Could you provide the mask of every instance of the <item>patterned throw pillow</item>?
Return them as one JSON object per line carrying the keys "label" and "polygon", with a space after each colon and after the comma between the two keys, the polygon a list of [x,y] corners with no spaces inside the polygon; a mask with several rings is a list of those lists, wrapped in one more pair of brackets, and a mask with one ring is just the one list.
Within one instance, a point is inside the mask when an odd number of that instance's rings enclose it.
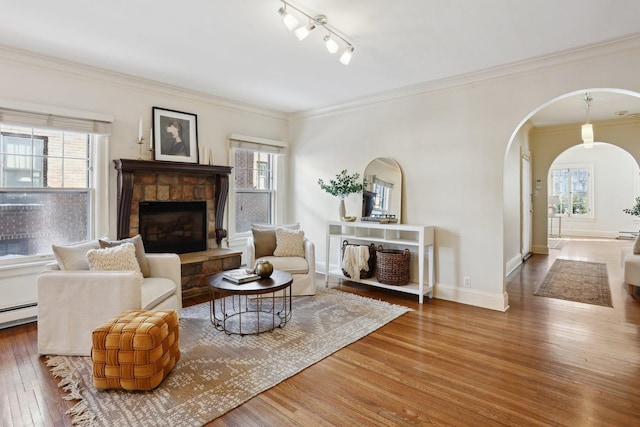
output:
{"label": "patterned throw pillow", "polygon": [[304,244],[304,232],[301,230],[292,230],[284,228],[278,228],[275,230],[276,238],[276,248],[273,254],[274,256],[285,257],[305,257]]}
{"label": "patterned throw pillow", "polygon": [[121,245],[125,243],[133,243],[135,248],[136,259],[137,259],[140,269],[144,277],[150,277],[150,268],[147,261],[142,236],[140,234],[136,235],[136,236],[115,241],[110,241],[102,239],[99,240],[100,248],[108,248],[117,246]]}
{"label": "patterned throw pillow", "polygon": [[124,243],[124,244],[109,248],[99,249],[92,249],[87,252],[87,259],[89,264],[90,270],[129,271],[134,271],[142,275],[136,257],[134,244],[130,243]]}

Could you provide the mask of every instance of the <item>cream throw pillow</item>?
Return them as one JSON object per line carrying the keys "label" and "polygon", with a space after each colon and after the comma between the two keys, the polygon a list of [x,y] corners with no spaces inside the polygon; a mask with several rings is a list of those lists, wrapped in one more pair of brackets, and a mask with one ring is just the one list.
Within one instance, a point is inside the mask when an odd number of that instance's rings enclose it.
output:
{"label": "cream throw pillow", "polygon": [[275,230],[276,238],[276,248],[273,253],[274,256],[283,257],[305,257],[304,244],[304,231],[300,230],[293,230],[285,228],[278,228]]}
{"label": "cream throw pillow", "polygon": [[111,241],[103,239],[99,239],[100,248],[108,248],[117,246],[121,245],[125,243],[133,243],[135,248],[136,258],[138,262],[143,277],[150,277],[150,268],[147,260],[143,242],[141,234],[136,235],[136,236],[115,241]]}
{"label": "cream throw pillow", "polygon": [[86,241],[69,245],[52,245],[52,250],[54,254],[60,270],[89,270],[90,268],[87,259],[87,252],[92,249],[99,249],[99,244],[97,240],[93,240],[91,241]]}
{"label": "cream throw pillow", "polygon": [[87,260],[91,270],[126,271],[135,271],[141,275],[140,267],[136,259],[135,248],[134,243],[125,243],[110,248],[98,249],[92,249],[87,252]]}

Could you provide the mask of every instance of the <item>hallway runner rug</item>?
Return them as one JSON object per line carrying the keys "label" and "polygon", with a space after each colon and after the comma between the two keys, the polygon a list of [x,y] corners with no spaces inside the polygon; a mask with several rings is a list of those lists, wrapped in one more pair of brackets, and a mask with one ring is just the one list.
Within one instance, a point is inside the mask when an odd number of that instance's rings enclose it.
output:
{"label": "hallway runner rug", "polygon": [[378,329],[411,309],[345,292],[319,287],[316,296],[294,297],[292,318],[283,328],[257,335],[236,336],[217,331],[210,322],[210,306],[208,302],[184,308],[180,322],[180,340],[181,358],[172,371],[156,389],[148,392],[130,392],[119,390],[96,390],[92,383],[92,365],[89,357],[53,356],[46,361],[54,376],[61,378],[59,386],[67,392],[65,399],[79,402],[68,412],[74,425],[89,426],[200,426],[207,423],[337,351]]}
{"label": "hallway runner rug", "polygon": [[611,296],[606,264],[602,263],[560,259],[556,259],[548,272],[539,288],[534,295],[604,306],[612,307]]}

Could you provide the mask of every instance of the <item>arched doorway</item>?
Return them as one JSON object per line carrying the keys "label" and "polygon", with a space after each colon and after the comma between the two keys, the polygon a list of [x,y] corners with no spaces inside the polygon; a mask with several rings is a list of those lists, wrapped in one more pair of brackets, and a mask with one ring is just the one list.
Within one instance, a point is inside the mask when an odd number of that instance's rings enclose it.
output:
{"label": "arched doorway", "polygon": [[[585,120],[585,109],[582,100],[588,91],[594,99],[590,113],[595,130],[596,141],[603,140],[628,152],[637,162],[640,158],[640,145],[635,143],[640,132],[640,118],[635,114],[640,112],[640,94],[620,89],[586,89],[566,94],[548,102],[532,112],[525,118],[514,132],[505,154],[504,183],[504,251],[505,271],[507,275],[519,265],[524,257],[522,243],[530,236],[532,253],[547,253],[548,213],[547,174],[555,158],[568,148],[581,144],[580,126]],[[527,156],[531,162],[531,177],[522,177],[522,156]],[[531,214],[531,230],[523,229],[523,216]],[[629,193],[627,205],[633,203],[633,195]],[[531,187],[513,184],[521,184],[528,179]],[[530,205],[530,212],[525,212],[522,207]],[[530,192],[526,194],[526,188],[531,188]],[[527,197],[530,203],[523,203]]]}

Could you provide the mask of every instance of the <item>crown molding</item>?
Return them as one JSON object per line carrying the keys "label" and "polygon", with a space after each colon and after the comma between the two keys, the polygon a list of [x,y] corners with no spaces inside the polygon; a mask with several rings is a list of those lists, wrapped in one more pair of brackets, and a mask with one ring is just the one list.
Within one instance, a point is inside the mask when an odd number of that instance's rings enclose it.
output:
{"label": "crown molding", "polygon": [[38,70],[57,73],[64,76],[72,76],[76,79],[102,83],[143,92],[148,92],[173,97],[177,97],[198,102],[208,103],[228,110],[288,121],[288,115],[282,112],[236,101],[194,90],[188,89],[102,68],[23,50],[0,44],[0,60],[7,63],[12,63]]}
{"label": "crown molding", "polygon": [[490,80],[509,78],[522,74],[543,69],[551,69],[573,63],[581,63],[605,56],[614,55],[626,52],[635,52],[640,51],[640,32],[628,36],[570,50],[561,51],[554,54],[536,57],[526,60],[438,80],[425,82],[364,97],[343,103],[321,108],[290,113],[289,117],[293,120],[319,117],[337,114],[359,109],[381,103],[439,91]]}

